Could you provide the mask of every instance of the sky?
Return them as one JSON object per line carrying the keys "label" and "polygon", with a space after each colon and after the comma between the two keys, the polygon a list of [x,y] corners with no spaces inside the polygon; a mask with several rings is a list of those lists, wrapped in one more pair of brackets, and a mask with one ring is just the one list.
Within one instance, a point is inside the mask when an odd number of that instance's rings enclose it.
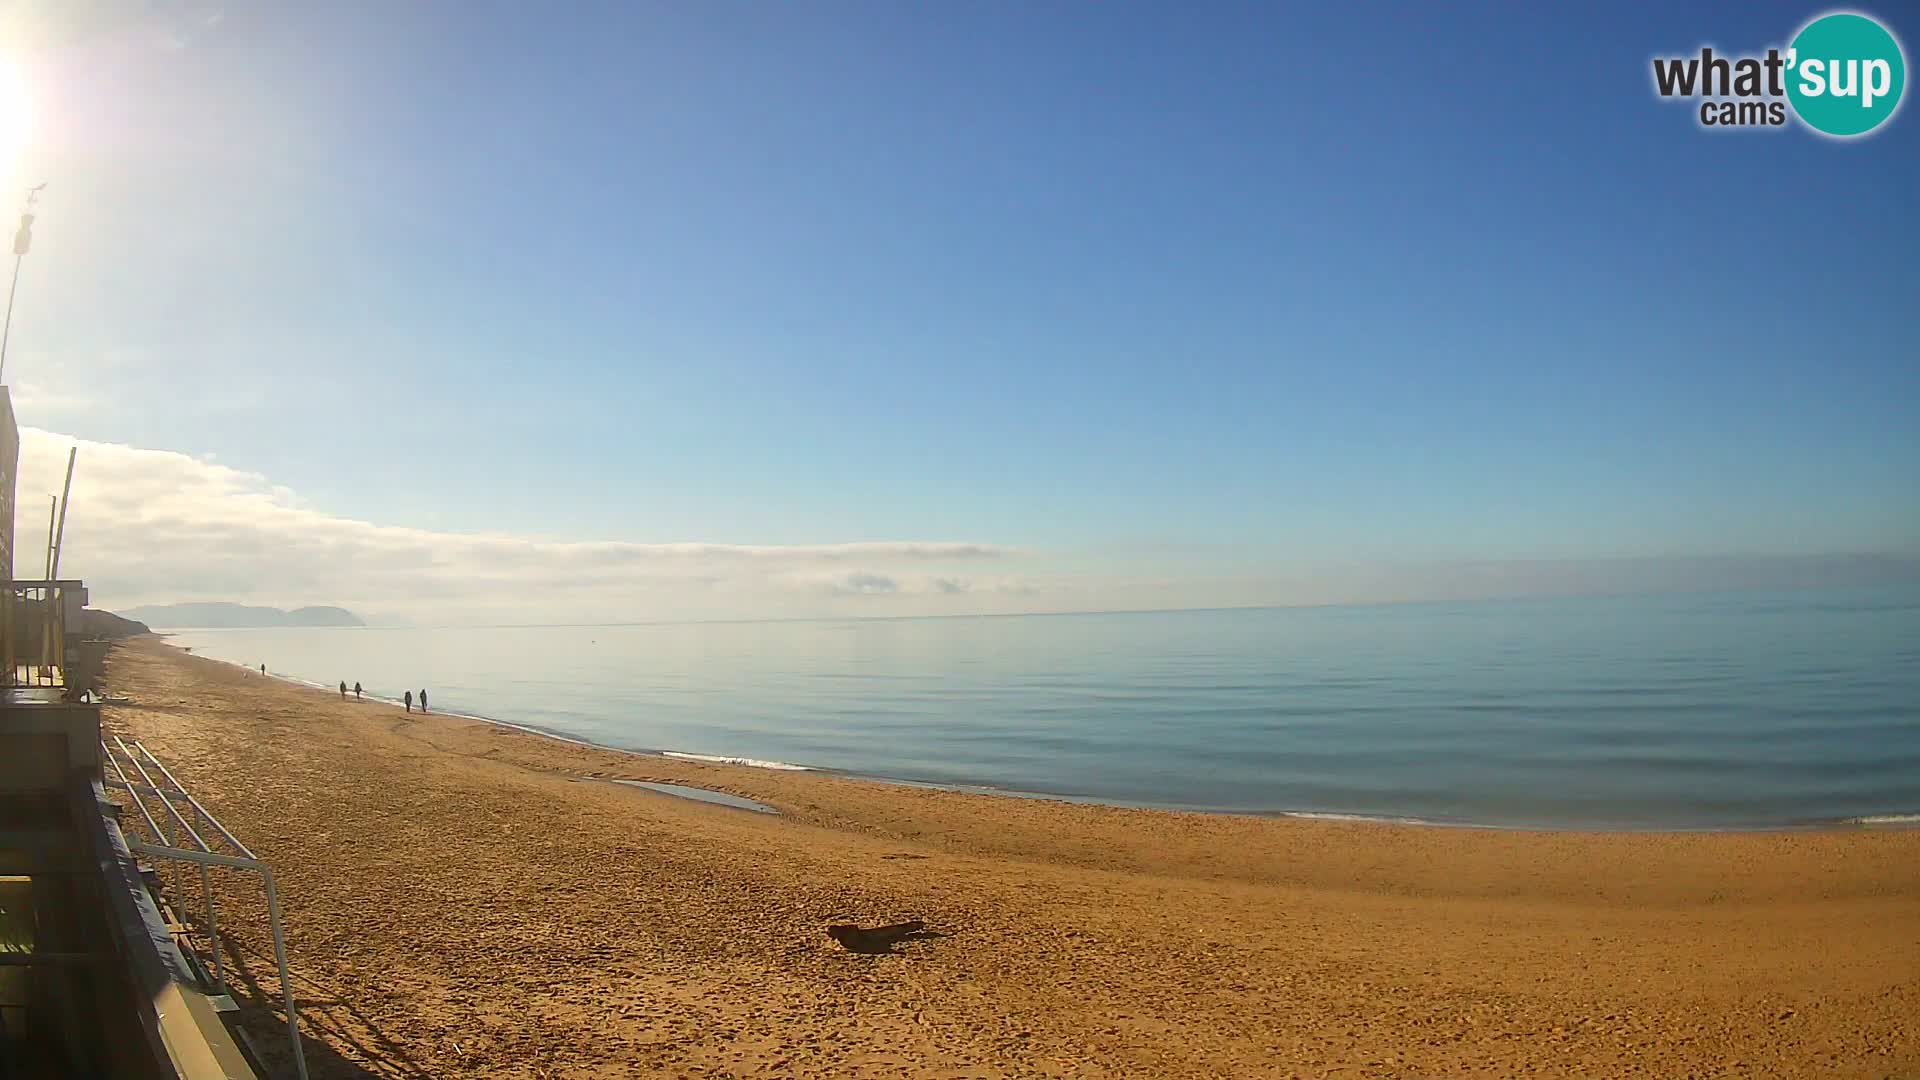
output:
{"label": "sky", "polygon": [[[1651,89],[1650,57],[1781,45],[1822,7],[1789,4],[1399,5],[956,3],[209,4],[91,2],[0,7],[0,56],[26,106],[0,112],[0,193],[44,181],[3,373],[23,428],[20,549],[33,552],[70,446],[81,447],[63,562],[108,607],[175,600],[345,604],[382,621],[534,621],[1125,609],[1920,578],[1920,121],[1909,107],[1872,137],[1840,143],[1802,129],[1710,133]],[[1877,11],[1897,34],[1920,34],[1910,10]]]}

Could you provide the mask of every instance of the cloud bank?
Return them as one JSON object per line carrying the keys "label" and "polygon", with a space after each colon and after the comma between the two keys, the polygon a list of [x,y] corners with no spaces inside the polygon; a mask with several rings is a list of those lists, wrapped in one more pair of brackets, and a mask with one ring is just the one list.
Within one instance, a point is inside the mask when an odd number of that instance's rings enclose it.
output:
{"label": "cloud bank", "polygon": [[524,619],[629,619],[834,613],[838,602],[863,599],[919,600],[1016,590],[1000,578],[981,579],[964,568],[1013,560],[1020,553],[1004,545],[952,541],[864,541],[832,544],[760,545],[715,543],[551,542],[511,536],[463,534],[377,524],[321,512],[262,475],[182,453],[79,440],[39,429],[23,428],[16,542],[16,575],[37,577],[44,568],[44,492],[58,491],[69,446],[81,450],[62,556],[62,575],[84,577],[100,606],[116,606],[203,599],[277,604],[336,603],[362,610],[371,617],[408,621],[510,617]]}
{"label": "cloud bank", "polygon": [[1467,562],[1306,564],[1273,550],[1249,561],[1199,547],[1140,560],[1091,551],[1048,558],[1008,545],[963,541],[867,541],[796,546],[713,543],[561,542],[382,525],[323,512],[262,475],[182,453],[81,440],[24,427],[17,498],[16,575],[37,578],[44,568],[46,492],[58,492],[70,445],[81,448],[60,572],[88,582],[95,605],[110,608],[194,600],[223,600],[285,607],[333,603],[386,623],[559,622],[1094,611],[1398,602],[1573,594],[1920,584],[1920,552]]}

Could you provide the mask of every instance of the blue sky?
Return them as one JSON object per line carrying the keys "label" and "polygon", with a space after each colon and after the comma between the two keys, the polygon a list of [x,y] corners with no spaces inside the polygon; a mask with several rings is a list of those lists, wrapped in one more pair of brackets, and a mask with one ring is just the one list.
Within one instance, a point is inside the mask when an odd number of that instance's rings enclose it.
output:
{"label": "blue sky", "polygon": [[[1797,130],[1711,134],[1650,90],[1650,56],[1777,46],[1820,8],[1793,5],[1477,6],[705,4],[501,4],[19,8],[0,40],[34,99],[33,136],[11,175],[50,183],[21,291],[7,373],[25,423],[88,441],[177,452],[261,477],[305,511],[400,529],[580,542],[818,545],[878,541],[969,541],[1019,550],[1006,579],[1160,582],[1166,601],[1233,599],[1234,585],[1183,593],[1177,582],[1286,580],[1315,565],[1920,551],[1919,129],[1909,108],[1873,138],[1842,144]],[[268,570],[220,589],[274,595]]]}

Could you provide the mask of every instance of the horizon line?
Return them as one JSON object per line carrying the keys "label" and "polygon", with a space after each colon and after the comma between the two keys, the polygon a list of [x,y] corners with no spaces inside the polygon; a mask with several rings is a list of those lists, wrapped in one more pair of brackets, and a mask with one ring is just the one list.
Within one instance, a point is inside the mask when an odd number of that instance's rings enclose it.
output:
{"label": "horizon line", "polygon": [[[1628,598],[1757,592],[1801,592],[1882,587],[1873,583],[1819,584],[1726,585],[1656,590],[1608,590],[1589,592],[1536,593],[1457,598],[1413,598],[1393,600],[1342,601],[1042,611],[790,616],[747,618],[698,618],[575,622],[493,623],[363,623],[358,626],[298,626],[150,627],[148,631],[160,637],[171,631],[325,630],[614,628],[648,626],[725,625],[846,622],[883,622],[981,619],[1056,618],[1079,616],[1124,616],[1350,608],[1373,608],[1430,605],[1475,605],[1547,600]],[[1894,587],[1913,587],[1920,582],[1907,582]]]}

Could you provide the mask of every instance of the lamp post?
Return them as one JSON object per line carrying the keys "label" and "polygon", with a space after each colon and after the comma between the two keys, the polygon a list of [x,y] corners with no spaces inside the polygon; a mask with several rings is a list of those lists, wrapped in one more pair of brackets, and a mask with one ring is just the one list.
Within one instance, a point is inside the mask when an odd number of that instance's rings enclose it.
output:
{"label": "lamp post", "polygon": [[11,319],[21,265],[31,245],[31,227],[35,217],[31,210],[39,194],[46,186],[45,182],[28,189],[18,229],[15,235],[13,248],[16,259],[4,322],[0,327],[0,384],[4,383],[4,369],[7,344],[10,337]]}

